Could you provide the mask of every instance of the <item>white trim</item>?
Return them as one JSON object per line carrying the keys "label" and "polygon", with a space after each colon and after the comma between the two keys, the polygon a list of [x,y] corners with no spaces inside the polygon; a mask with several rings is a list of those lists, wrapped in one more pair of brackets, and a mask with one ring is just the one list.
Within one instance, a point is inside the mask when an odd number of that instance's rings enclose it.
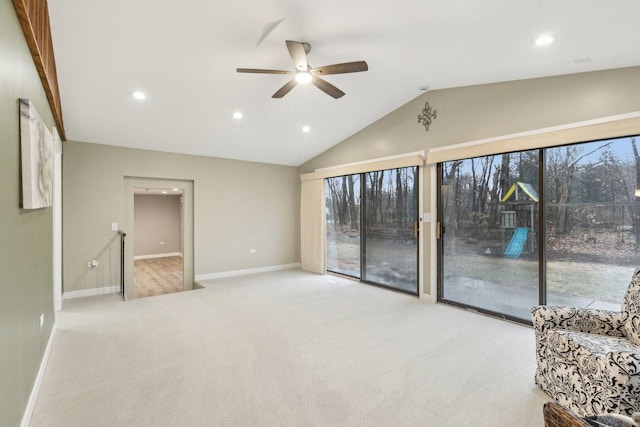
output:
{"label": "white trim", "polygon": [[316,172],[324,171],[328,171],[341,168],[361,165],[365,164],[378,162],[397,159],[402,158],[416,156],[421,156],[424,160],[425,156],[425,150],[419,151],[384,157],[380,158],[361,161],[339,165],[315,169]]}
{"label": "white trim", "polygon": [[290,264],[280,265],[248,269],[215,273],[204,274],[195,276],[196,281],[223,278],[237,276],[247,275],[266,272],[270,272],[282,270],[297,269],[301,268],[301,263],[294,263]]}
{"label": "white trim", "polygon": [[424,166],[425,163],[424,152],[419,152],[418,154],[393,156],[387,160],[369,161],[355,163],[350,166],[334,166],[326,169],[300,175],[301,181],[312,181],[339,176],[364,173],[383,170],[402,168],[416,166]]}
{"label": "white trim", "polygon": [[421,302],[430,303],[435,303],[436,301],[436,299],[432,297],[433,296],[427,294],[423,294],[422,296],[421,294],[420,300]]}
{"label": "white trim", "polygon": [[142,255],[134,256],[134,260],[145,259],[161,258],[166,257],[171,257],[178,256],[182,258],[183,254],[178,252],[174,252],[175,253],[150,254],[152,255]]}
{"label": "white trim", "polygon": [[53,176],[53,208],[52,212],[53,222],[53,302],[54,316],[61,310],[62,306],[62,143],[56,127],[53,128],[54,148],[54,160],[53,165],[54,169]]}
{"label": "white trim", "polygon": [[483,139],[429,149],[429,153],[468,147],[498,141],[548,133],[563,130],[571,129],[593,125],[612,122],[640,117],[640,111],[595,119],[555,126],[516,133]]}
{"label": "white trim", "polygon": [[96,288],[81,290],[74,291],[64,292],[62,298],[64,300],[86,297],[91,296],[120,293],[120,286],[118,285],[116,286],[111,286]]}
{"label": "white trim", "polygon": [[20,425],[22,427],[29,427],[38,396],[46,369],[57,328],[57,324],[55,322],[52,327],[50,335],[40,365],[37,375],[28,400],[27,405],[23,414],[22,421]]}

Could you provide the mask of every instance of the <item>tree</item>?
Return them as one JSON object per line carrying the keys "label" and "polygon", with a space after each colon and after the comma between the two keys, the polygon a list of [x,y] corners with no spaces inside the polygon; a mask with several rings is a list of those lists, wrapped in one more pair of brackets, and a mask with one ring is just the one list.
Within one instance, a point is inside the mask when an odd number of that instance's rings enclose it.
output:
{"label": "tree", "polygon": [[550,178],[553,182],[553,188],[555,193],[553,199],[558,206],[557,215],[555,222],[555,229],[558,234],[566,234],[570,228],[570,224],[567,205],[571,197],[573,179],[577,166],[581,160],[590,155],[611,145],[614,141],[609,141],[599,146],[588,152],[581,154],[576,145],[571,145],[554,149],[547,150],[547,168]]}
{"label": "tree", "polygon": [[347,198],[349,206],[350,220],[351,230],[358,230],[359,228],[358,224],[359,220],[358,209],[356,203],[356,199],[354,181],[354,175],[350,175],[347,177],[348,183],[348,198]]}

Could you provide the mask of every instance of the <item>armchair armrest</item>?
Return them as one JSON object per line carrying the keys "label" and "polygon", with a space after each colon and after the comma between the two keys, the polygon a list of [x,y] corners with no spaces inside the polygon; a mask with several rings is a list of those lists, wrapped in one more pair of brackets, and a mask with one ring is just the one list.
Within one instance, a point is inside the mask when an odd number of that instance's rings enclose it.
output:
{"label": "armchair armrest", "polygon": [[622,330],[623,325],[621,312],[593,309],[547,306],[536,306],[532,308],[532,322],[536,333],[543,333],[550,329],[566,329],[579,332],[605,335],[619,337],[625,336]]}

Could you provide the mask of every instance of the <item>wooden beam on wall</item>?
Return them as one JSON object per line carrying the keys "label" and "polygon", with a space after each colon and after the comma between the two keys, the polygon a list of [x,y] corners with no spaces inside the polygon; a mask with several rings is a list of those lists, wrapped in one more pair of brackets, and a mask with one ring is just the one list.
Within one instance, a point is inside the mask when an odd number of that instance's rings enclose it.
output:
{"label": "wooden beam on wall", "polygon": [[23,31],[37,70],[40,77],[51,108],[58,132],[62,140],[66,140],[61,105],[50,25],[47,0],[12,0]]}

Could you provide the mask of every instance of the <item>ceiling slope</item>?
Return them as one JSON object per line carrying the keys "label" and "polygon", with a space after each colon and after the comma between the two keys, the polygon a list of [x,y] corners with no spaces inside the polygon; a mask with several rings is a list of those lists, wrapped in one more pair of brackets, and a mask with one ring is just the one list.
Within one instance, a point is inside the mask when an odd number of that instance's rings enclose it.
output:
{"label": "ceiling slope", "polygon": [[[79,141],[298,166],[421,94],[423,85],[435,89],[640,65],[638,21],[640,2],[633,0],[606,2],[599,0],[450,0],[344,1],[302,2],[291,0],[232,2],[148,0],[48,0],[67,139]],[[270,96],[290,79],[289,75],[239,74],[236,67],[294,70],[284,40],[307,42],[313,46],[307,58],[312,67],[365,59],[370,67],[367,72],[322,77],[347,94],[335,100],[311,85],[300,86],[280,100]],[[535,38],[544,33],[554,34],[555,43],[545,47],[534,46]],[[130,97],[133,90],[144,90],[148,98],[141,102]],[[232,118],[235,111],[243,112],[243,119]]]}

